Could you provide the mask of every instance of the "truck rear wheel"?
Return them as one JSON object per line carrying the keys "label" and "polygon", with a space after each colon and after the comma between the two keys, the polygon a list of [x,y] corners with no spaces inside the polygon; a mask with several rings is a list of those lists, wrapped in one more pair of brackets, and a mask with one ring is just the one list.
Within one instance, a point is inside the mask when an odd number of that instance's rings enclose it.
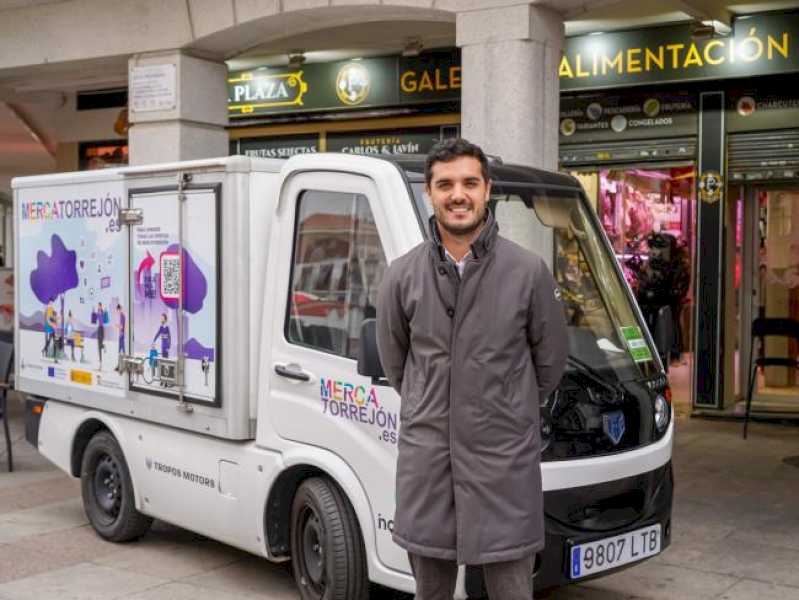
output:
{"label": "truck rear wheel", "polygon": [[367,600],[369,588],[364,544],[354,511],[348,501],[333,483],[324,478],[314,477],[303,482],[298,489],[293,500],[291,519],[291,546],[293,574],[299,588],[302,600]]}
{"label": "truck rear wheel", "polygon": [[84,508],[89,521],[98,534],[109,541],[122,542],[137,539],[146,533],[152,524],[152,518],[144,515],[137,510],[129,471],[122,451],[113,435],[105,430],[93,435],[83,455],[81,470],[81,486]]}

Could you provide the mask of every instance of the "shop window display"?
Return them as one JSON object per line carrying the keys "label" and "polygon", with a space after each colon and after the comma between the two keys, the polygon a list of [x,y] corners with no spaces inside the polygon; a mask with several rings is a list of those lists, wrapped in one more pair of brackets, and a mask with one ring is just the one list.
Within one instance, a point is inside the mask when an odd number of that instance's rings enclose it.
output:
{"label": "shop window display", "polygon": [[110,140],[112,141],[84,142],[79,144],[79,170],[92,170],[125,166],[128,164],[128,145],[126,140]]}
{"label": "shop window display", "polygon": [[682,353],[690,350],[691,291],[695,201],[694,196],[695,173],[692,165],[681,167],[608,169],[599,171],[598,215],[650,328],[662,306],[670,306],[674,320],[674,343],[672,347],[672,359],[678,359]]}

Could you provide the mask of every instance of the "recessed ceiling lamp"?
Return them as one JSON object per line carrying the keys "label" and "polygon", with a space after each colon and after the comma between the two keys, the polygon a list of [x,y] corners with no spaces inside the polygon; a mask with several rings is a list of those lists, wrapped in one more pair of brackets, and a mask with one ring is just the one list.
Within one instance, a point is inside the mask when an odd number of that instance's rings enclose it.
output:
{"label": "recessed ceiling lamp", "polygon": [[418,37],[410,37],[406,39],[404,48],[402,52],[402,57],[414,57],[419,56],[424,46],[420,38]]}
{"label": "recessed ceiling lamp", "polygon": [[729,36],[732,30],[730,26],[716,20],[707,20],[703,21],[695,22],[692,27],[692,38],[695,40],[701,40]]}
{"label": "recessed ceiling lamp", "polygon": [[300,50],[291,50],[288,55],[288,68],[297,68],[301,67],[304,63],[306,59],[305,55],[303,50],[299,49]]}

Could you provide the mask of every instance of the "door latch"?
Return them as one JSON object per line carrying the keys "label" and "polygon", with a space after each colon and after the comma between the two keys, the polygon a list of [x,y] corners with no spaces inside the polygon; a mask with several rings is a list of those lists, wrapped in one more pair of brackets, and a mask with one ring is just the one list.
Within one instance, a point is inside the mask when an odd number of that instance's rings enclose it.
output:
{"label": "door latch", "polygon": [[143,209],[139,208],[119,208],[118,220],[121,225],[141,225],[143,222]]}

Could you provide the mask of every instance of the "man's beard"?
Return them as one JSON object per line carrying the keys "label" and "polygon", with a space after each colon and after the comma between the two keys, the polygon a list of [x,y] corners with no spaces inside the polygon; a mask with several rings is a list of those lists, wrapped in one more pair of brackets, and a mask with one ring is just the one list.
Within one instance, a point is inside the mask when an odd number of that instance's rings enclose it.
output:
{"label": "man's beard", "polygon": [[[484,208],[482,213],[477,215],[477,218],[472,223],[461,225],[452,225],[447,223],[444,219],[439,216],[437,216],[438,225],[450,234],[456,236],[466,236],[471,234],[478,230],[483,224],[485,220],[486,213]],[[441,213],[446,214],[447,210],[446,207]]]}

